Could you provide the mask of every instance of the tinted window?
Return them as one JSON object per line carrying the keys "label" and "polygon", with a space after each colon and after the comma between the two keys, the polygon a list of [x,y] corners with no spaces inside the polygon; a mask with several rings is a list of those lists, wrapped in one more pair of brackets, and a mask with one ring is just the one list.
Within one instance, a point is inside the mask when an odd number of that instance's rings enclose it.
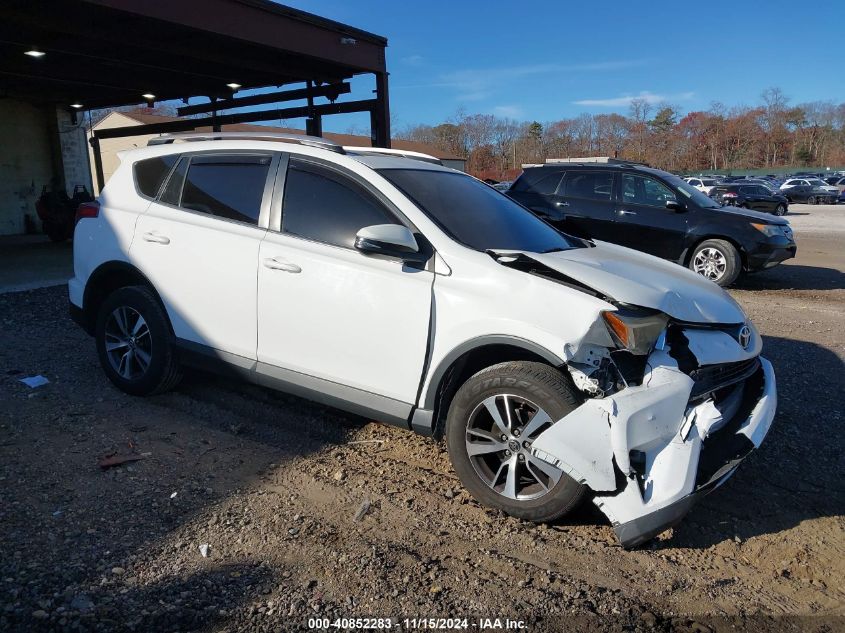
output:
{"label": "tinted window", "polygon": [[670,189],[658,181],[649,177],[631,174],[623,174],[622,179],[622,195],[624,202],[632,204],[639,204],[658,207],[664,207],[667,201],[676,201],[676,196]]}
{"label": "tinted window", "polygon": [[269,156],[256,156],[235,155],[210,157],[200,156],[192,156],[183,187],[180,207],[209,214],[223,218],[253,224],[257,224],[271,160]]}
{"label": "tinted window", "polygon": [[444,171],[404,169],[385,169],[378,172],[401,190],[429,217],[454,239],[468,247],[480,251],[491,249],[546,252],[571,248],[576,244],[509,198],[488,187],[470,176]]}
{"label": "tinted window", "polygon": [[561,171],[551,171],[541,168],[526,170],[520,179],[513,185],[513,190],[519,192],[533,193],[545,195],[550,195],[555,193],[559,183],[563,174]]}
{"label": "tinted window", "polygon": [[163,156],[147,159],[136,162],[133,167],[135,180],[138,191],[144,196],[150,198],[156,198],[163,181],[176,161],[180,157],[177,155],[167,155]]}
{"label": "tinted window", "polygon": [[179,206],[185,177],[190,158],[182,158],[172,172],[159,198],[160,202],[176,206]]}
{"label": "tinted window", "polygon": [[586,199],[603,200],[610,201],[613,187],[613,173],[606,171],[597,172],[581,171],[574,171],[572,172],[567,172],[563,187],[565,196],[570,197]]}
{"label": "tinted window", "polygon": [[[364,227],[381,224],[399,224],[383,205],[361,186],[333,170],[316,164],[291,159],[286,177],[282,227],[284,232],[308,239],[342,247],[353,248],[357,232]],[[502,195],[490,190],[495,195]]]}

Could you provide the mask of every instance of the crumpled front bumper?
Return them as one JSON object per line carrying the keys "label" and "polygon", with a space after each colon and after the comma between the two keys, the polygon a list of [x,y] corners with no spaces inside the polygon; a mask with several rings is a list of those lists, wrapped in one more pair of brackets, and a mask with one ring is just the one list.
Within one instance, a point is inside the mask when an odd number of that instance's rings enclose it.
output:
{"label": "crumpled front bumper", "polygon": [[[745,457],[762,443],[772,423],[777,403],[775,376],[771,364],[760,356],[759,366],[753,374],[730,389],[735,399],[728,418],[715,425],[720,416],[712,400],[691,400],[695,381],[679,369],[673,358],[663,350],[653,352],[647,361],[650,368],[641,386],[629,387],[608,397],[590,399],[542,433],[532,445],[532,451],[539,458],[560,468],[595,491],[594,503],[608,516],[623,547],[637,546],[679,522],[697,500],[726,481]],[[695,349],[695,334],[690,334],[691,349]],[[725,351],[730,357],[730,344],[725,344]],[[718,406],[728,409],[723,400]]]}

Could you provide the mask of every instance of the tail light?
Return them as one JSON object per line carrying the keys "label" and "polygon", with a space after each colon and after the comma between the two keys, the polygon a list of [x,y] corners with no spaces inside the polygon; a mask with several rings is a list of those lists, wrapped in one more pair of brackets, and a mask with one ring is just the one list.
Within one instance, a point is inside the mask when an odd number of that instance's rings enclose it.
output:
{"label": "tail light", "polygon": [[82,218],[98,218],[100,206],[98,201],[92,201],[80,204],[77,209],[75,219],[75,226]]}
{"label": "tail light", "polygon": [[732,199],[732,198],[736,198],[739,196],[735,193],[729,192],[725,192],[722,197]]}

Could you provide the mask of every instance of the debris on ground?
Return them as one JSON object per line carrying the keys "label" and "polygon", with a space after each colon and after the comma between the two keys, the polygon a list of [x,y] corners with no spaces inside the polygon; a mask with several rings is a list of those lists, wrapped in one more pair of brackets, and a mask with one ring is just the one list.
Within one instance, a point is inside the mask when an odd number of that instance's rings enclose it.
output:
{"label": "debris on ground", "polygon": [[209,556],[210,550],[210,546],[208,543],[204,543],[199,546],[199,551],[201,555],[203,558],[207,558]]}
{"label": "debris on ground", "polygon": [[366,496],[354,516],[354,521],[358,522],[362,520],[369,510],[371,505],[370,501]]}
{"label": "debris on ground", "polygon": [[122,455],[118,454],[112,454],[114,455],[107,456],[101,459],[98,463],[99,467],[104,470],[125,464],[141,460],[145,458],[145,454],[126,454]]}
{"label": "debris on ground", "polygon": [[39,375],[32,376],[19,379],[19,382],[23,383],[31,388],[37,388],[47,384],[50,382],[47,378],[39,374]]}

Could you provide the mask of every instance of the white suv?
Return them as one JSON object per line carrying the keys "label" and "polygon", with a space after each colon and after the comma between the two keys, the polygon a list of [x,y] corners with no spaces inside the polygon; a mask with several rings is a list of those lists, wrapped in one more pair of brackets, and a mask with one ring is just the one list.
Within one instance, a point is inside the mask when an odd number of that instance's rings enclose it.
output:
{"label": "white suv", "polygon": [[761,338],[740,308],[719,286],[682,267],[627,248],[563,235],[503,194],[467,175],[427,161],[342,148],[320,139],[221,135],[168,137],[165,144],[128,151],[96,203],[81,206],[74,239],[75,277],[68,283],[72,315],[95,339],[102,367],[115,386],[133,395],[155,394],[176,385],[182,364],[214,369],[436,437],[445,436],[454,468],[468,490],[481,502],[534,522],[564,516],[589,491],[625,546],[636,546],[679,520],[699,496],[723,483],[768,432],[777,404],[772,365],[760,356]]}

